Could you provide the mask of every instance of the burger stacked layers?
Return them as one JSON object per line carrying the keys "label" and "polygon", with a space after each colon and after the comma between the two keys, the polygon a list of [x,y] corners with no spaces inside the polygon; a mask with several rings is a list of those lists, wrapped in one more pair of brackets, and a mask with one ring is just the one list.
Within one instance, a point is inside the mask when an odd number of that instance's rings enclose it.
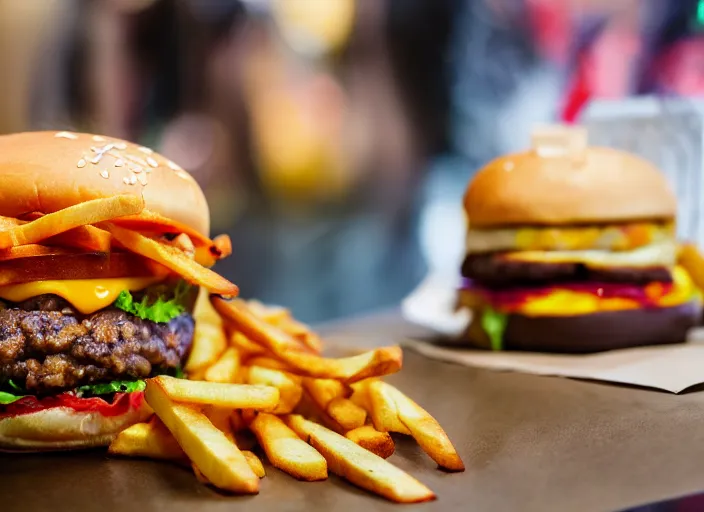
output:
{"label": "burger stacked layers", "polygon": [[52,449],[105,445],[122,429],[145,418],[149,411],[143,400],[144,379],[160,374],[179,375],[193,338],[194,320],[190,314],[200,287],[228,296],[237,295],[237,287],[208,268],[231,251],[227,237],[208,239],[209,213],[203,193],[192,177],[177,165],[144,147],[96,135],[64,132],[38,132],[0,137],[0,449]]}
{"label": "burger stacked layers", "polygon": [[464,203],[469,223],[466,255],[462,268],[464,283],[459,293],[459,305],[472,311],[472,321],[467,334],[473,344],[495,350],[528,350],[562,352],[589,352],[644,345],[684,342],[687,330],[696,324],[701,310],[699,293],[685,270],[677,265],[677,245],[675,239],[676,201],[661,172],[631,154],[604,148],[590,148],[571,143],[569,133],[566,139],[537,142],[531,151],[499,158],[482,169],[468,187]]}

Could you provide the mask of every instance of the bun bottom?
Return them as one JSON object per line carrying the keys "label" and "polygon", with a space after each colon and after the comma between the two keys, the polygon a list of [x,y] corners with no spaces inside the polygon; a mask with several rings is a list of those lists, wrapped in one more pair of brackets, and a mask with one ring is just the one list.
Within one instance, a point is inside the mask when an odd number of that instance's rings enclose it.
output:
{"label": "bun bottom", "polygon": [[[697,300],[677,306],[653,309],[637,309],[603,312],[574,316],[527,316],[516,314],[509,314],[504,334],[503,345],[504,350],[564,353],[590,353],[642,346],[672,344],[685,342],[689,330],[697,325],[701,317],[701,305]],[[468,338],[471,344],[483,348],[489,348],[486,337],[474,321],[468,333]]]}
{"label": "bun bottom", "polygon": [[78,412],[68,407],[57,407],[32,413],[9,417],[0,420],[0,451],[61,451],[108,446],[118,433],[132,425],[146,420],[152,412],[146,402],[142,401],[139,407],[130,408],[127,412],[117,416],[104,416],[97,412]]}

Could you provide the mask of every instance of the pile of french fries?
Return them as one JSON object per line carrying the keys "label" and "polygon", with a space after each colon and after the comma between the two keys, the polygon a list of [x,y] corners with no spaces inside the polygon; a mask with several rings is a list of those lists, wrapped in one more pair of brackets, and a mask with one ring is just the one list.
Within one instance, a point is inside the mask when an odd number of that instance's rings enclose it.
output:
{"label": "pile of french fries", "polygon": [[259,479],[265,476],[264,466],[254,451],[263,454],[272,466],[301,481],[320,481],[334,473],[356,485],[398,503],[424,502],[437,497],[427,486],[385,460],[394,453],[393,432],[412,436],[438,466],[449,471],[464,471],[463,462],[439,423],[424,409],[381,377],[401,369],[402,353],[398,347],[385,347],[349,357],[333,359],[320,356],[321,341],[309,328],[293,319],[288,310],[241,299],[226,300],[201,289],[194,313],[196,324],[194,344],[185,368],[189,380],[160,376],[147,381],[145,397],[155,414],[147,423],[137,424],[120,433],[108,449],[111,454],[166,460],[189,465],[199,481],[221,490],[241,494],[259,493]]}

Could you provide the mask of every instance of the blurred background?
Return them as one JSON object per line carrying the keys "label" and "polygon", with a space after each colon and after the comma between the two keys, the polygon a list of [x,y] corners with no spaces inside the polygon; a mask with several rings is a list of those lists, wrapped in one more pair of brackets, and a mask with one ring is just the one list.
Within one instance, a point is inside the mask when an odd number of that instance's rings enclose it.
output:
{"label": "blurred background", "polygon": [[471,174],[494,156],[526,146],[532,124],[578,117],[585,104],[599,98],[619,99],[648,94],[694,97],[704,95],[704,0],[0,0],[0,133],[44,129],[70,129],[102,133],[152,146],[190,171],[203,187],[210,202],[213,232],[231,235],[235,253],[217,269],[240,286],[242,295],[289,306],[302,321],[318,322],[396,305],[432,272],[455,273],[464,241],[460,199]]}

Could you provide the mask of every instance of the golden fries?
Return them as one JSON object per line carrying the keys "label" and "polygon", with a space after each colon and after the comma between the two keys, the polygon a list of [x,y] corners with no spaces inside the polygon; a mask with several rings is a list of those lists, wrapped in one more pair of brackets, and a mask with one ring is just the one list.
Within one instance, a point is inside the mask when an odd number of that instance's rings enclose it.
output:
{"label": "golden fries", "polygon": [[90,225],[85,225],[70,230],[47,239],[45,243],[51,245],[74,247],[96,252],[110,252],[112,237],[108,232]]}
{"label": "golden fries", "polygon": [[250,339],[268,349],[289,366],[291,372],[310,377],[336,379],[346,382],[355,382],[362,379],[394,373],[400,369],[402,362],[402,351],[398,346],[380,348],[351,357],[335,359],[323,358],[313,353],[304,345],[288,334],[268,324],[249,311],[245,302],[241,298],[228,301],[212,295],[211,300],[216,310],[222,314]]}
{"label": "golden fries", "polygon": [[372,396],[384,396],[384,404],[389,404],[394,408],[393,412],[422,448],[440,467],[452,471],[464,471],[465,467],[459,455],[439,423],[428,413],[404,394],[394,387],[382,381],[377,381],[370,384],[370,392]]}
{"label": "golden fries", "polygon": [[250,311],[245,301],[238,299],[227,301],[219,297],[211,297],[211,301],[218,312],[233,323],[234,327],[252,341],[277,354],[290,350],[309,350],[304,344],[292,336],[263,320]]}
{"label": "golden fries", "polygon": [[149,380],[154,385],[160,387],[171,400],[196,404],[212,405],[217,407],[234,409],[243,408],[262,410],[270,410],[278,404],[279,398],[279,392],[277,388],[270,386],[214,383],[202,381],[194,381],[179,379],[167,376],[159,376]]}
{"label": "golden fries", "polygon": [[411,432],[408,428],[400,419],[397,412],[395,403],[388,394],[382,392],[382,388],[374,387],[377,381],[371,381],[366,386],[366,390],[371,408],[369,411],[374,425],[377,430],[384,432],[395,432],[411,436]]}
{"label": "golden fries", "polygon": [[246,336],[239,332],[233,332],[229,338],[230,345],[238,349],[241,354],[242,358],[249,357],[253,357],[267,354],[266,349],[249,340]]}
{"label": "golden fries", "polygon": [[236,296],[239,292],[238,287],[221,276],[191,259],[177,248],[164,244],[133,231],[118,226],[112,223],[105,223],[105,229],[110,232],[116,241],[131,251],[157,262],[173,271],[192,284],[200,285],[212,292],[226,296]]}
{"label": "golden fries", "polygon": [[187,373],[192,374],[204,373],[221,355],[226,350],[227,340],[223,328],[223,321],[210,303],[208,291],[204,288],[200,288],[194,309],[193,316],[196,322],[192,347],[189,357],[184,368]]}
{"label": "golden fries", "polygon": [[118,455],[176,461],[187,460],[186,456],[176,440],[162,422],[154,418],[151,422],[135,424],[119,433],[107,449],[109,454]]}
{"label": "golden fries", "polygon": [[233,383],[237,382],[237,377],[240,367],[240,355],[236,348],[232,347],[226,349],[217,361],[204,372],[204,380],[212,382],[229,383]]}
{"label": "golden fries", "polygon": [[51,237],[78,227],[111,220],[117,217],[139,213],[144,208],[144,203],[141,197],[130,195],[119,195],[111,197],[98,199],[82,202],[59,211],[45,215],[34,220],[5,231],[0,231],[0,249],[40,242]]}
{"label": "golden fries", "polygon": [[302,440],[277,416],[265,413],[259,413],[250,426],[272,465],[298,479],[308,481],[323,480],[327,478],[327,464],[322,455]]}
{"label": "golden fries", "polygon": [[380,432],[370,425],[365,425],[346,432],[345,437],[369,451],[385,459],[391,456],[395,450],[395,444],[389,433],[385,432]]}
{"label": "golden fries", "polygon": [[683,244],[679,247],[678,256],[678,264],[682,266],[691,277],[695,285],[699,290],[704,291],[704,257],[698,249],[695,244],[691,244]]}
{"label": "golden fries", "polygon": [[340,397],[336,397],[327,404],[326,413],[346,430],[352,430],[361,427],[365,424],[367,416],[367,412],[362,408],[355,404],[347,398]]}
{"label": "golden fries", "polygon": [[435,499],[435,494],[424,485],[406,473],[392,465],[385,460],[359,446],[350,440],[322,426],[307,420],[298,415],[290,415],[286,417],[286,424],[303,439],[307,439],[312,446],[321,453],[327,462],[330,471],[344,478],[361,487],[381,495],[393,501],[401,503],[411,503],[427,501]]}
{"label": "golden fries", "polygon": [[244,456],[236,446],[202,414],[189,406],[172,402],[157,379],[149,379],[145,393],[147,402],[177,440],[189,458],[198,468],[207,480],[220,489],[241,493],[256,494],[259,489],[259,479],[251,469]]}
{"label": "golden fries", "polygon": [[263,465],[260,459],[252,451],[246,450],[242,450],[242,453],[247,461],[248,464],[252,470],[260,479],[265,477],[266,473]]}
{"label": "golden fries", "polygon": [[345,358],[329,359],[316,355],[314,346],[306,346],[304,339],[308,332],[303,324],[289,323],[290,311],[238,300],[229,301],[213,296],[203,287],[195,305],[196,331],[192,353],[186,367],[189,376],[204,380],[195,381],[162,376],[147,380],[146,399],[159,419],[130,428],[118,436],[110,448],[110,453],[163,459],[191,464],[199,482],[224,490],[243,493],[258,493],[258,478],[265,478],[265,467],[253,450],[259,445],[274,466],[300,480],[309,481],[324,480],[331,471],[363,488],[400,503],[420,502],[435,499],[434,493],[423,484],[385,460],[395,452],[395,445],[389,431],[412,435],[420,445],[441,467],[454,471],[464,470],[462,461],[437,421],[408,397],[379,378],[400,368],[402,356],[399,347],[388,347]]}
{"label": "golden fries", "polygon": [[293,411],[296,406],[300,401],[303,391],[300,378],[282,371],[273,369],[256,366],[250,366],[247,373],[247,383],[254,385],[263,385],[276,387],[279,391],[280,398],[278,404],[271,412],[275,414],[287,414]]}

